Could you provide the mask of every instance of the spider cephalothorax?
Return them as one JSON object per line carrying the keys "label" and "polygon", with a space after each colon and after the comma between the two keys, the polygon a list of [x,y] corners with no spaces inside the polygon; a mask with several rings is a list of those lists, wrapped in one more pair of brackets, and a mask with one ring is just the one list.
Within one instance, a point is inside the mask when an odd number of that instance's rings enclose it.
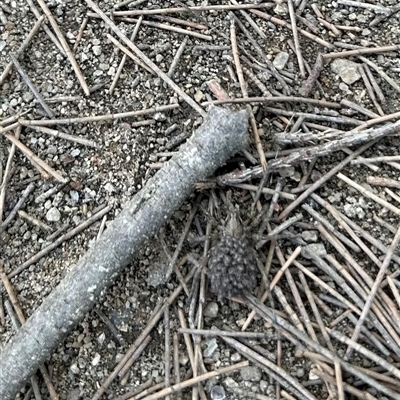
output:
{"label": "spider cephalothorax", "polygon": [[226,229],[217,242],[215,243],[210,252],[209,265],[211,291],[219,296],[219,298],[230,298],[236,296],[240,296],[246,292],[252,292],[256,285],[257,281],[256,277],[258,270],[251,243],[247,235],[239,229],[235,216],[236,215],[232,215]]}

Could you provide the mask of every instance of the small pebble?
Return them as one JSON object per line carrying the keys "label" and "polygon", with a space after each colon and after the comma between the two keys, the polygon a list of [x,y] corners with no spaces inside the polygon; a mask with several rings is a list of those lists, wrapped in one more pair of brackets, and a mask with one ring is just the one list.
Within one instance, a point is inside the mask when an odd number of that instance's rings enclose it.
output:
{"label": "small pebble", "polygon": [[76,191],[75,190],[71,190],[69,194],[70,194],[71,200],[75,203],[77,203],[79,200],[79,193]]}
{"label": "small pebble", "polygon": [[77,363],[76,365],[75,363],[71,365],[70,369],[73,374],[78,374],[80,373],[79,366],[78,368]]}
{"label": "small pebble", "polygon": [[54,145],[50,145],[47,149],[47,153],[52,155],[56,155],[58,150],[57,151],[57,147]]}
{"label": "small pebble", "polygon": [[318,239],[318,235],[316,231],[302,231],[301,235],[303,239],[307,242],[316,242]]}
{"label": "small pebble", "polygon": [[109,193],[113,193],[115,190],[114,186],[109,182],[104,186],[104,189]]}
{"label": "small pebble", "polygon": [[221,400],[225,399],[225,391],[223,387],[221,386],[213,386],[210,391],[210,396],[212,400]]}
{"label": "small pebble", "polygon": [[301,252],[302,256],[308,259],[310,259],[312,255],[315,255],[321,257],[325,257],[327,253],[326,249],[323,243],[316,243],[314,244],[310,244],[304,247],[303,247]]}
{"label": "small pebble", "polygon": [[232,388],[237,388],[239,386],[237,382],[232,378],[231,377],[227,377],[224,381],[224,385],[227,387]]}
{"label": "small pebble", "polygon": [[98,56],[99,55],[102,53],[102,49],[101,46],[93,46],[93,48],[92,49],[94,54]]}
{"label": "small pebble", "polygon": [[261,379],[262,374],[260,368],[252,366],[248,366],[241,369],[240,372],[241,378],[246,381],[259,382]]}
{"label": "small pebble", "polygon": [[238,353],[233,353],[235,354],[232,354],[230,358],[232,362],[236,362],[235,363],[240,361],[241,357],[242,356]]}
{"label": "small pebble", "polygon": [[56,207],[51,207],[46,214],[46,220],[50,222],[57,222],[59,221],[61,217],[61,213],[60,212]]}
{"label": "small pebble", "polygon": [[204,310],[204,316],[211,318],[215,318],[218,314],[218,312],[219,308],[217,303],[215,302],[211,302],[207,304]]}
{"label": "small pebble", "polygon": [[273,64],[277,70],[283,70],[289,58],[289,54],[286,52],[280,52],[275,58],[273,62]]}
{"label": "small pebble", "polygon": [[350,85],[357,81],[361,78],[358,68],[359,68],[359,64],[349,60],[345,59],[335,59],[331,64],[331,69],[334,73],[338,74],[344,83]]}
{"label": "small pebble", "polygon": [[92,361],[92,365],[95,366],[99,364],[101,358],[100,354],[96,353],[95,354],[95,355]]}
{"label": "small pebble", "polygon": [[206,358],[211,357],[217,349],[218,348],[217,341],[215,338],[213,338],[206,341],[207,347],[203,352],[203,356]]}
{"label": "small pebble", "polygon": [[76,157],[79,156],[80,152],[80,151],[79,149],[76,149],[72,150],[70,154],[71,154],[72,157]]}
{"label": "small pebble", "polygon": [[75,388],[68,392],[67,395],[66,400],[80,400],[81,398],[81,392],[79,388]]}

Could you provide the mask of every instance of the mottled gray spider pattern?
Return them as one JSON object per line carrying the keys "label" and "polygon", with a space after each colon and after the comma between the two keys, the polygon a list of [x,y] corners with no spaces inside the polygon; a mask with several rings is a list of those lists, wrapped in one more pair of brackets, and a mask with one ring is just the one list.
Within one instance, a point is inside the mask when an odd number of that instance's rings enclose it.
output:
{"label": "mottled gray spider pattern", "polygon": [[229,298],[240,296],[247,292],[251,293],[257,285],[257,275],[259,271],[255,257],[254,250],[251,245],[251,242],[247,234],[241,230],[236,219],[236,215],[232,213],[230,219],[226,228],[220,237],[215,243],[211,249],[208,264],[209,270],[210,290],[220,298]]}

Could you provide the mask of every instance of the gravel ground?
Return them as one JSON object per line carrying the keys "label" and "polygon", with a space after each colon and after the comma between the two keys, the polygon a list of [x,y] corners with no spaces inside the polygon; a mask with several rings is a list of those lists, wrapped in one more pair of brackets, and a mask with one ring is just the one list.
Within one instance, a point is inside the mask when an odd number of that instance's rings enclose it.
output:
{"label": "gravel ground", "polygon": [[[16,150],[6,191],[2,219],[6,219],[30,182],[35,185],[21,209],[42,224],[37,226],[19,214],[0,233],[0,257],[8,274],[55,240],[48,237],[62,227],[65,233],[95,214],[101,206],[110,205],[104,228],[119,213],[124,203],[138,192],[155,172],[202,122],[202,117],[158,77],[147,72],[128,58],[114,91],[110,95],[110,87],[123,54],[107,38],[108,28],[100,19],[89,18],[74,55],[91,91],[90,96],[85,96],[71,65],[41,28],[18,60],[57,119],[120,113],[179,103],[180,107],[143,116],[95,122],[60,124],[50,128],[95,142],[97,147],[86,146],[28,128],[21,129],[20,139],[33,153],[70,181],[66,184],[43,178],[25,155]],[[178,285],[175,277],[168,283],[163,282],[162,270],[166,267],[166,252],[173,253],[183,232],[184,224],[195,203],[199,201],[199,208],[179,258],[189,253],[198,258],[202,257],[207,223],[211,221],[213,241],[222,231],[229,213],[226,198],[233,204],[243,222],[257,232],[260,222],[249,191],[233,187],[215,187],[215,182],[209,182],[213,188],[194,194],[158,234],[147,244],[92,311],[56,350],[48,364],[54,385],[62,400],[90,399],[146,325],[149,316],[159,301],[165,299]],[[208,30],[188,29],[211,37],[211,41],[142,24],[134,42],[164,73],[168,71],[182,42],[187,42],[172,77],[178,86],[199,103],[215,99],[209,85],[210,80],[216,80],[232,99],[242,97],[231,50],[229,12],[184,12],[173,16],[208,26]],[[366,47],[399,45],[400,12],[373,27],[369,24],[380,14],[377,8],[352,7],[341,2],[314,0],[305,7],[302,16],[317,29],[316,36],[332,44],[337,42]],[[280,71],[288,86],[288,92],[265,66],[254,47],[237,27],[239,52],[249,60],[259,83],[252,81],[245,75],[249,97],[262,96],[261,85],[275,96],[298,96],[302,81],[296,55],[287,43],[294,38],[291,30],[251,14],[263,35],[257,34],[240,12],[237,16],[252,34],[270,62]],[[98,237],[103,220],[98,220],[10,279],[23,310],[28,318]],[[394,234],[376,221],[376,215],[393,227],[398,226],[398,216],[335,177],[315,192],[388,247]],[[349,61],[362,63],[356,56],[341,60],[326,61],[317,86],[308,97],[335,102],[349,100],[379,115],[358,72]],[[297,117],[278,116],[270,108],[284,106],[284,110],[330,116],[346,116],[364,122],[368,117],[345,106],[338,110],[300,102],[252,105],[265,153],[281,150],[274,139],[278,133],[290,131]],[[114,399],[150,381],[155,384],[163,381],[165,344],[163,324],[159,323],[151,334],[151,342],[123,380],[117,379],[102,398]],[[0,6],[0,74],[36,22],[27,1],[3,0]],[[229,399],[254,398],[255,394],[276,398],[275,382],[254,363],[239,372],[211,379],[203,384],[208,398],[219,398],[211,389],[216,384],[223,386]],[[17,71],[13,69],[0,86],[0,121],[24,112],[23,119],[45,119],[45,113]],[[249,314],[246,306],[207,293],[205,298],[204,329],[214,325],[240,330]],[[343,263],[343,258],[316,230],[313,218],[303,210],[303,218],[279,237],[278,245],[286,257],[299,245],[320,242]],[[73,49],[82,22],[90,10],[82,1],[47,1],[69,45]],[[301,382],[320,400],[329,396],[325,385],[311,384],[313,363],[308,358],[296,356],[294,345],[282,340],[281,367]],[[399,164],[379,163],[376,173],[364,164],[347,165],[342,173],[395,206],[400,204],[382,188],[368,185],[365,177],[373,175],[399,180]],[[209,371],[246,359],[221,339],[204,337],[201,344],[204,364]],[[280,177],[284,193],[297,187],[309,164],[303,163],[271,174],[266,186],[274,189]],[[364,55],[395,81],[399,81],[400,65],[398,51]],[[399,92],[375,71],[370,69],[386,100],[377,99],[386,115],[399,110]],[[252,142],[247,150],[217,171],[218,175],[260,164],[256,148]],[[338,46],[331,50],[300,34],[301,53],[312,69],[318,54],[347,50]],[[399,154],[400,142],[398,136],[381,140],[363,153],[363,157],[392,156]],[[256,343],[275,357],[277,346],[275,331],[257,317],[248,330],[268,333]],[[307,183],[314,182],[347,156],[345,151],[318,158]],[[170,323],[172,333],[180,327],[177,309],[182,309],[187,320],[191,303],[182,294],[170,309]],[[349,251],[374,280],[379,268],[363,253]],[[7,343],[14,334],[10,316],[7,311],[0,325],[0,345]],[[318,20],[312,6],[317,7],[325,20],[339,26],[352,26],[358,30],[341,29],[338,38]],[[0,135],[0,177],[5,172],[11,142]],[[291,24],[286,1],[264,11]],[[180,362],[182,378],[189,371],[190,362],[183,339],[180,335]],[[137,8],[163,8],[179,6],[180,2],[143,1]],[[344,311],[338,305],[327,303],[333,314],[321,313],[326,327]],[[280,225],[275,219],[290,201],[280,197],[273,210],[272,226]],[[309,121],[335,129],[349,130],[355,126],[328,121]],[[338,285],[301,256],[301,261],[334,288]],[[292,307],[297,307],[287,281],[282,278],[280,285]],[[356,352],[353,363],[368,368],[376,364]],[[133,31],[134,22],[118,21],[118,27],[129,37]],[[310,199],[306,203],[317,210],[338,227],[332,216]],[[335,327],[351,337],[349,320],[345,319]],[[358,387],[381,399],[386,398],[369,384]],[[281,265],[275,256],[268,277],[271,281]],[[261,261],[265,262],[269,247],[268,242],[257,251]],[[115,3],[101,0],[97,3],[103,11],[111,11]],[[118,330],[116,337],[104,323],[104,314]],[[314,294],[327,294],[326,290],[308,281]],[[272,196],[261,195],[260,206],[268,208]],[[379,7],[397,6],[396,0],[380,0]],[[342,357],[347,347],[334,340],[337,353]],[[216,1],[189,1],[185,5],[220,4]],[[386,255],[366,242],[381,262]],[[40,377],[39,384],[44,400],[50,397]],[[30,399],[27,385],[16,399]],[[210,197],[215,203],[214,217],[208,213]],[[388,270],[393,273],[400,266],[392,261]],[[297,26],[311,33],[309,27],[298,21]],[[275,297],[274,308],[284,309]],[[182,398],[191,399],[191,393],[185,390]],[[246,182],[258,186],[260,178]],[[400,360],[391,354],[387,359],[393,362]],[[221,46],[217,51],[204,45]],[[308,125],[314,133],[319,127]],[[144,21],[158,21],[145,16]],[[51,195],[42,196],[55,187]],[[392,291],[387,294],[395,301]],[[122,10],[134,9],[127,5]]]}

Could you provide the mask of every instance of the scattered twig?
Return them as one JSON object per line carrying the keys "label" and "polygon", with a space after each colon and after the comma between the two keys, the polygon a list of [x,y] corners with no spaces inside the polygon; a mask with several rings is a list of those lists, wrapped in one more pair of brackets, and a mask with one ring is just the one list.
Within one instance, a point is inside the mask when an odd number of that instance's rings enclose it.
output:
{"label": "scattered twig", "polygon": [[[174,26],[157,22],[149,21],[142,21],[142,25],[145,25],[160,29],[161,29],[178,33],[197,38],[203,40],[208,41],[212,41],[212,36],[196,32],[186,29],[179,28]],[[122,17],[121,20],[127,22],[135,22],[136,24],[137,20],[135,19],[126,17]]]}
{"label": "scattered twig", "polygon": [[[295,344],[300,344],[299,339],[308,346],[316,351],[329,360],[340,363],[341,367],[375,388],[380,391],[393,397],[396,398],[397,393],[387,387],[379,382],[369,377],[364,373],[356,369],[355,367],[327,349],[310,339],[307,335],[300,331],[276,313],[258,302],[250,296],[246,297],[262,316],[279,329],[285,330],[285,335]],[[395,368],[387,362],[386,364],[391,372]]]}
{"label": "scattered twig", "polygon": [[297,26],[296,21],[296,17],[294,8],[292,0],[288,0],[288,6],[292,29],[295,49],[299,67],[301,77],[304,79],[306,75],[305,73],[305,69],[303,59],[299,42]]}
{"label": "scattered twig", "polygon": [[[361,327],[370,310],[373,301],[379,288],[382,281],[391,261],[394,252],[400,240],[400,225],[394,237],[379,271],[375,279],[374,285],[373,285],[367,298],[361,315],[358,321],[351,338],[352,341],[356,341],[358,336],[360,332]],[[350,357],[351,351],[350,343],[346,353],[346,357]],[[400,371],[397,377],[400,378]]]}
{"label": "scattered twig", "polygon": [[266,243],[293,224],[298,221],[302,220],[303,216],[300,212],[299,214],[295,215],[279,225],[268,233],[266,236],[262,237],[260,241],[256,244],[256,249],[260,248]]}
{"label": "scattered twig", "polygon": [[399,203],[400,203],[400,196],[396,195],[394,192],[387,188],[385,188],[385,192],[388,194],[395,200]]}
{"label": "scattered twig", "polygon": [[47,232],[52,232],[53,229],[48,225],[36,218],[28,214],[24,211],[19,209],[18,214],[21,218],[23,218],[42,229]]}
{"label": "scattered twig", "polygon": [[[264,12],[258,10],[252,9],[251,12],[256,15],[266,20],[267,20],[284,27],[290,30],[292,29],[290,24],[285,21],[278,18],[270,15]],[[334,49],[334,46],[317,36],[307,31],[302,29],[298,29],[298,32],[312,40],[320,44],[329,49]]]}
{"label": "scattered twig", "polygon": [[[197,212],[198,206],[197,208],[197,204],[191,211],[191,212],[187,220],[182,234],[176,247],[172,257],[169,263],[167,270],[165,274],[165,279],[168,281],[174,269],[176,272],[176,263],[183,246],[185,240],[188,234],[193,220]],[[187,288],[185,288],[186,293],[188,294]]]}
{"label": "scattered twig", "polygon": [[381,22],[389,18],[396,13],[400,11],[400,5],[395,5],[391,7],[389,12],[379,15],[377,15],[373,21],[369,24],[370,27],[374,27],[375,26]]}
{"label": "scattered twig", "polygon": [[94,141],[73,135],[67,134],[58,130],[55,130],[40,126],[30,125],[29,128],[36,131],[44,133],[50,135],[54,137],[58,137],[62,139],[81,144],[85,146],[94,147],[94,148],[99,147],[97,143]]}
{"label": "scattered twig", "polygon": [[[174,380],[177,385],[181,382],[180,375],[179,351],[179,339],[178,335],[175,331],[173,337],[173,350],[174,370]],[[182,396],[180,391],[179,390],[176,394],[176,396],[177,400],[181,400]]]}
{"label": "scattered twig", "polygon": [[[369,87],[370,85],[373,90],[372,89],[373,94],[375,92],[379,99],[382,103],[386,103],[386,99],[381,90],[368,65],[364,64],[362,70],[360,69],[361,74],[363,75],[363,74],[367,76],[367,81],[370,82]],[[379,113],[382,116],[386,115],[382,112],[380,110]],[[376,96],[374,94],[371,98],[371,99]],[[366,86],[367,88],[367,83],[365,80]]]}
{"label": "scattered twig", "polygon": [[[170,360],[171,356],[171,344],[170,327],[169,308],[164,309],[164,326],[165,344],[165,348],[164,375],[165,387],[169,387],[171,382],[170,376],[171,370]],[[171,400],[171,396],[166,396],[165,399],[167,400]]]}
{"label": "scattered twig", "polygon": [[209,28],[208,26],[191,21],[173,17],[157,15],[152,15],[149,17],[162,21],[166,21],[168,22],[186,26],[203,31],[204,30],[208,30]]}
{"label": "scattered twig", "polygon": [[[162,317],[164,310],[172,304],[178,296],[182,290],[182,284],[164,301],[164,304],[159,303],[156,307],[149,319],[148,323],[144,329],[135,341],[130,347],[113,371],[105,380],[92,398],[92,400],[99,400],[103,394],[119,373],[125,365],[132,357],[139,347],[148,336],[149,334]],[[195,272],[194,267],[189,273],[185,279],[186,283],[190,281]]]}
{"label": "scattered twig", "polygon": [[[175,393],[185,388],[194,386],[208,379],[216,377],[220,375],[232,372],[245,367],[249,365],[248,361],[244,361],[239,363],[226,367],[215,370],[201,375],[174,385],[168,388],[166,388],[152,395],[143,398],[142,400],[155,400]],[[133,397],[127,400],[135,400],[135,397]]]}
{"label": "scattered twig", "polygon": [[0,228],[0,232],[1,232],[8,226],[20,209],[28,197],[35,188],[35,185],[32,183],[28,185],[28,186],[25,190],[15,206],[8,216],[1,225]]}
{"label": "scattered twig", "polygon": [[116,10],[123,7],[128,6],[135,7],[147,1],[148,0],[124,0],[114,5],[114,9]]}
{"label": "scattered twig", "polygon": [[323,57],[321,53],[318,53],[315,63],[307,79],[299,90],[299,94],[304,97],[305,97],[309,96],[318,80],[319,77],[322,71],[324,66],[323,63]]}
{"label": "scattered twig", "polygon": [[[18,300],[17,296],[12,285],[3,269],[3,263],[0,259],[0,277],[6,290],[11,302],[14,309],[17,315],[19,323],[24,326],[26,319]],[[51,400],[59,400],[59,397],[50,378],[48,371],[45,365],[43,364],[38,367],[42,375],[48,389]]]}
{"label": "scattered twig", "polygon": [[[247,98],[248,94],[245,81],[244,80],[243,73],[238,52],[235,25],[235,20],[231,18],[230,37],[231,41],[232,49],[236,70],[240,84],[241,89],[243,98]],[[251,127],[253,133],[254,139],[258,154],[260,158],[260,162],[263,169],[266,169],[267,163],[264,153],[259,134],[256,121],[252,110],[250,106],[246,106],[247,110],[249,114]]]}
{"label": "scattered twig", "polygon": [[[246,20],[254,30],[262,39],[266,40],[267,38],[267,36],[265,34],[254,21],[247,12],[241,9],[239,11],[240,13]],[[231,3],[235,5],[239,5],[239,3],[235,0],[230,0]]]}
{"label": "scattered twig", "polygon": [[[9,155],[7,160],[6,167],[4,171],[1,185],[0,190],[0,225],[2,224],[3,220],[3,216],[6,193],[7,185],[11,177],[11,169],[16,148],[15,144],[12,144],[11,149],[10,147]],[[21,131],[21,127],[18,127],[15,133],[15,137],[18,139]]]}
{"label": "scattered twig", "polygon": [[73,54],[58,25],[50,10],[44,0],[37,0],[40,6],[46,15],[62,46],[71,64],[81,86],[86,96],[90,95],[89,87],[87,85],[84,77],[81,71],[79,66],[76,61]]}
{"label": "scattered twig", "polygon": [[129,369],[131,368],[134,363],[141,355],[151,341],[152,339],[150,335],[147,335],[143,340],[137,347],[130,357],[123,366],[117,375],[121,378],[121,382],[123,380],[125,376],[129,373]]}
{"label": "scattered twig", "polygon": [[186,46],[188,41],[188,37],[185,37],[185,38],[179,47],[174,57],[167,74],[170,78],[172,78],[175,70],[181,57]]}
{"label": "scattered twig", "polygon": [[315,182],[307,189],[294,201],[284,210],[281,213],[278,217],[279,221],[285,218],[300,204],[312,193],[327,181],[334,175],[341,170],[354,159],[374,144],[375,144],[377,140],[373,140],[362,146],[352,154],[344,160]]}
{"label": "scattered twig", "polygon": [[[377,400],[377,398],[373,396],[369,393],[363,390],[360,390],[349,384],[345,382],[341,382],[345,391],[351,394],[356,396],[360,399],[369,400]],[[338,384],[338,380],[334,377],[318,369],[314,369],[313,368],[312,373],[322,378],[323,380],[337,385]]]}
{"label": "scattered twig", "polygon": [[360,105],[345,99],[342,99],[340,103],[341,104],[345,106],[353,109],[369,117],[370,118],[378,118],[379,116],[379,114],[377,114],[371,111]]}
{"label": "scattered twig", "polygon": [[346,5],[354,7],[359,7],[377,11],[386,14],[390,12],[390,9],[380,5],[367,3],[359,1],[345,0],[338,0],[337,3],[339,4]]}
{"label": "scattered twig", "polygon": [[[368,54],[382,53],[386,52],[397,51],[400,49],[400,45],[394,45],[390,46],[385,46],[366,48],[362,48],[348,51],[340,52],[327,53],[322,56],[326,59],[335,58],[342,58],[361,55]],[[365,62],[364,59],[363,62]]]}
{"label": "scattered twig", "polygon": [[86,0],[87,3],[103,20],[124,43],[155,72],[165,82],[189,104],[195,110],[203,117],[207,116],[206,115],[205,111],[173,81],[169,76],[165,73],[151,60],[135,45],[130,41],[107,15],[91,0]]}
{"label": "scattered twig", "polygon": [[[110,87],[110,94],[112,94],[115,88],[121,74],[126,61],[127,55],[127,53],[124,53],[121,60],[116,73],[113,79],[112,83]],[[136,24],[132,33],[130,39],[132,42],[134,41],[140,28],[143,17],[141,16],[136,23]],[[150,73],[153,73],[152,69]]]}
{"label": "scattered twig", "polygon": [[18,139],[13,135],[6,133],[4,136],[17,147],[40,172],[43,176],[43,171],[45,172],[44,176],[47,180],[49,174],[57,180],[61,182],[65,182],[67,180],[63,176],[52,168],[44,161],[37,156],[25,145]]}
{"label": "scattered twig", "polygon": [[14,122],[16,123],[13,123],[2,128],[0,128],[0,133],[4,134],[5,133],[10,131],[11,130],[19,128],[20,126],[19,122]]}
{"label": "scattered twig", "polygon": [[[260,302],[264,302],[267,298],[276,285],[286,269],[290,267],[290,266],[295,260],[300,253],[301,252],[301,248],[299,245],[296,249],[290,256],[282,266],[281,268],[275,276],[274,278],[267,289],[264,293],[260,300]],[[250,324],[251,322],[254,318],[257,312],[253,311],[249,314],[249,315],[244,324],[241,331],[245,331]]]}
{"label": "scattered twig", "polygon": [[[57,38],[51,30],[47,25],[46,23],[43,23],[43,28],[46,33],[59,50],[61,54],[65,57],[67,56],[66,52],[65,52],[64,48]],[[32,12],[38,20],[42,17],[39,11],[36,6],[33,2],[33,0],[27,0],[27,2]]]}
{"label": "scattered twig", "polygon": [[367,197],[373,200],[382,206],[386,208],[394,213],[399,216],[400,216],[400,209],[394,206],[390,203],[371,192],[366,189],[352,180],[341,173],[337,173],[337,177],[356,189],[362,194],[366,197]]}
{"label": "scattered twig", "polygon": [[362,250],[355,244],[351,241],[333,226],[330,222],[311,207],[309,205],[303,204],[302,207],[304,209],[317,221],[321,223],[329,229],[333,234],[354,251],[358,253]]}
{"label": "scattered twig", "polygon": [[[348,295],[361,310],[365,306],[361,299],[366,299],[369,292],[369,287],[373,286],[373,281],[344,247],[344,246],[325,230],[322,225],[318,225],[318,229],[329,242],[345,257],[349,264],[364,280],[368,285],[368,287],[361,287],[362,282],[358,283],[333,257],[326,256],[326,258],[340,273],[348,282],[352,284],[352,288],[344,281],[342,277],[331,268],[321,257],[312,254],[310,255],[314,263],[334,279],[340,287],[344,289]],[[375,315],[371,313],[370,317],[374,324],[385,339],[386,343],[391,347],[396,354],[400,354],[400,339],[398,335],[393,329],[386,318],[383,314],[381,304],[372,305]],[[387,301],[387,296],[381,289],[379,295]],[[398,315],[396,320],[399,320]]]}
{"label": "scattered twig", "polygon": [[214,329],[209,330],[203,329],[189,329],[179,328],[177,332],[184,334],[188,334],[206,336],[224,336],[240,338],[255,339],[260,339],[265,338],[272,339],[275,335],[267,332],[263,333],[253,332],[248,332],[226,331]]}
{"label": "scattered twig", "polygon": [[338,151],[344,147],[351,146],[379,139],[384,136],[397,132],[400,128],[400,122],[372,130],[362,132],[344,136],[342,138],[311,148],[304,149],[293,153],[285,157],[270,162],[268,166],[269,170],[274,170],[294,165],[302,161],[313,159],[317,157],[331,153],[333,151]]}
{"label": "scattered twig", "polygon": [[370,60],[362,56],[358,56],[359,59],[372,68],[384,79],[385,79],[388,84],[399,93],[400,93],[400,86],[378,66]]}
{"label": "scattered twig", "polygon": [[373,186],[380,186],[389,187],[393,188],[400,189],[400,182],[396,180],[389,178],[381,177],[367,176],[366,180],[368,184],[369,184]]}
{"label": "scattered twig", "polygon": [[398,306],[400,309],[400,294],[398,289],[394,283],[393,279],[389,276],[386,277],[388,278],[386,278],[389,285],[396,300]]}
{"label": "scattered twig", "polygon": [[263,3],[261,4],[251,4],[229,5],[220,5],[200,6],[174,7],[162,9],[151,9],[139,10],[119,11],[113,12],[114,16],[143,15],[160,15],[172,13],[183,13],[197,11],[221,11],[234,10],[249,9],[270,8],[274,6],[274,3]]}
{"label": "scattered twig", "polygon": [[77,37],[76,37],[74,46],[71,52],[75,54],[81,40],[83,36],[84,30],[85,29],[88,22],[89,18],[86,16],[82,21],[81,25],[79,29]]}
{"label": "scattered twig", "polygon": [[[36,34],[40,28],[45,18],[44,16],[41,16],[37,21],[21,45],[17,50],[15,53],[15,57],[16,59],[22,55],[22,54],[29,45],[32,39]],[[4,80],[12,69],[13,62],[11,60],[6,66],[0,77],[0,84],[2,84]]]}
{"label": "scattered twig", "polygon": [[325,101],[311,98],[301,97],[282,96],[276,97],[248,97],[236,99],[229,98],[205,102],[201,105],[206,106],[211,104],[218,105],[224,104],[259,103],[263,103],[286,102],[295,102],[311,104],[322,107],[337,108],[341,107],[339,103]]}
{"label": "scattered twig", "polygon": [[107,206],[93,215],[85,221],[84,221],[76,227],[56,240],[52,243],[47,246],[22,264],[17,268],[8,274],[9,278],[11,278],[17,275],[31,265],[37,262],[41,258],[47,254],[52,250],[57,247],[62,243],[71,238],[82,231],[102,217],[111,210],[111,206]]}
{"label": "scattered twig", "polygon": [[157,106],[152,108],[135,111],[131,111],[122,113],[110,114],[94,116],[60,119],[46,120],[19,120],[19,123],[24,126],[29,126],[33,125],[38,126],[45,126],[59,124],[61,125],[66,124],[80,123],[113,120],[121,118],[127,118],[136,116],[140,116],[150,114],[161,112],[179,108],[179,104],[171,104],[169,105],[161,106]]}
{"label": "scattered twig", "polygon": [[124,46],[121,44],[114,38],[109,34],[107,34],[107,38],[127,56],[129,57],[136,63],[144,69],[151,74],[155,74],[156,73],[143,62]]}
{"label": "scattered twig", "polygon": [[343,124],[348,125],[362,126],[364,129],[364,124],[360,121],[356,119],[348,117],[342,116],[335,116],[320,114],[306,113],[302,112],[290,111],[272,107],[267,106],[263,108],[266,111],[275,114],[280,117],[282,116],[291,117],[289,118],[303,117],[307,120],[314,121],[327,121],[333,123]]}
{"label": "scattered twig", "polygon": [[267,359],[248,347],[232,338],[231,338],[225,336],[221,338],[228,344],[242,354],[247,358],[252,361],[256,362],[262,368],[285,388],[289,386],[291,390],[298,395],[303,399],[312,400],[310,399],[316,400],[316,398],[307,390],[294,378],[283,369]]}
{"label": "scattered twig", "polygon": [[98,307],[94,311],[110,331],[113,336],[121,346],[127,345],[124,339],[113,323],[110,320]]}

